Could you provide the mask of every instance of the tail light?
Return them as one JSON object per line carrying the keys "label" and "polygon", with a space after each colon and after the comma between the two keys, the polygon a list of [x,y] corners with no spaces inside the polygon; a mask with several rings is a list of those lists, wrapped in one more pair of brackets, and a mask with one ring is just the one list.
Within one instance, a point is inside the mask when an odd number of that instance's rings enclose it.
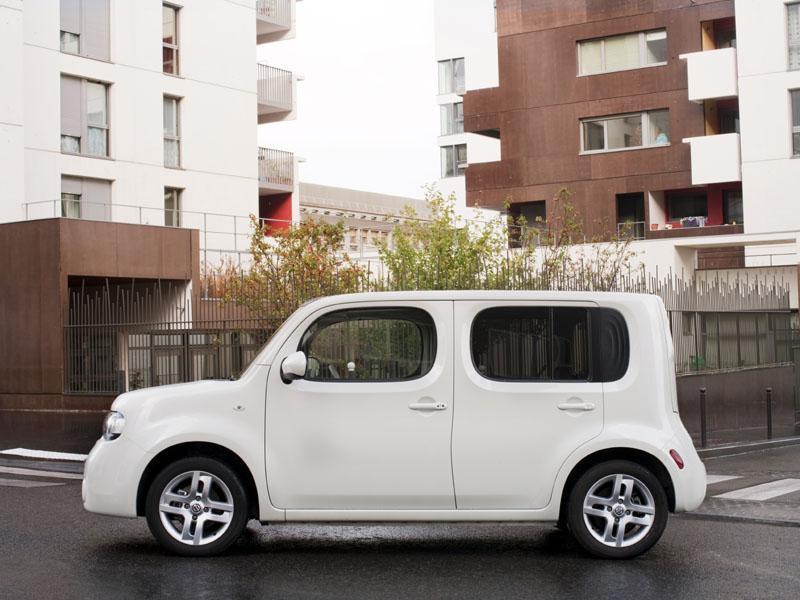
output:
{"label": "tail light", "polygon": [[677,465],[679,469],[683,469],[685,465],[683,460],[680,454],[674,449],[670,449],[669,453],[671,457]]}

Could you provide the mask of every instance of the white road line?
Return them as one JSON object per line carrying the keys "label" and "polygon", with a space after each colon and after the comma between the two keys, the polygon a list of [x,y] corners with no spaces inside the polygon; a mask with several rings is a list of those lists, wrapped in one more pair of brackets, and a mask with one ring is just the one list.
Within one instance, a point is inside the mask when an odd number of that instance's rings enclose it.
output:
{"label": "white road line", "polygon": [[714,475],[708,474],[706,477],[707,481],[707,485],[712,485],[723,482],[738,479],[740,478],[740,476],[718,475]]}
{"label": "white road line", "polygon": [[800,479],[783,479],[740,489],[714,496],[716,498],[741,500],[756,501],[763,501],[795,492],[800,491]]}
{"label": "white road line", "polygon": [[20,468],[12,467],[0,466],[0,473],[4,473],[18,475],[35,476],[49,478],[66,479],[83,480],[83,475],[76,473],[69,473]]}
{"label": "white road line", "polygon": [[87,455],[83,454],[60,452],[22,448],[15,448],[0,451],[0,454],[4,454],[24,457],[56,460],[79,461],[86,461]]}
{"label": "white road line", "polygon": [[42,487],[61,486],[66,484],[53,482],[45,482],[26,480],[12,479],[0,478],[0,487],[10,487],[29,488]]}

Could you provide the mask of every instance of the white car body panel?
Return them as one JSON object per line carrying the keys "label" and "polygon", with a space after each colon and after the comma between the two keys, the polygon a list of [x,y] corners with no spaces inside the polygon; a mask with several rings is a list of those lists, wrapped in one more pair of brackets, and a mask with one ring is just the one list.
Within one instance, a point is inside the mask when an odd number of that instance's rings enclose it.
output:
{"label": "white car body panel", "polygon": [[[581,460],[605,449],[641,450],[661,462],[671,478],[677,512],[697,508],[705,495],[705,470],[678,415],[670,339],[662,302],[653,296],[562,292],[444,292],[363,294],[323,298],[304,305],[286,321],[239,380],[172,385],[122,394],[111,407],[127,417],[122,435],[114,441],[99,440],[87,459],[83,487],[84,507],[92,512],[129,517],[136,516],[136,494],[147,465],[162,451],[185,442],[217,444],[236,454],[249,470],[258,494],[258,514],[261,521],[551,521],[558,520],[562,493],[570,473]],[[630,335],[630,363],[625,377],[610,383],[525,383],[488,381],[473,370],[469,350],[469,320],[481,307],[532,303],[597,305],[616,309],[625,317]],[[286,384],[280,379],[280,360],[297,349],[297,342],[316,315],[342,307],[375,305],[420,306],[431,314],[437,327],[437,356],[431,372],[417,380],[389,383],[366,382],[330,383],[299,380]],[[577,413],[553,409],[553,404],[575,397],[595,404],[595,410]],[[447,403],[447,409],[424,414],[408,409],[408,404],[428,398]],[[686,466],[680,470],[668,454],[672,448],[681,454]]]}

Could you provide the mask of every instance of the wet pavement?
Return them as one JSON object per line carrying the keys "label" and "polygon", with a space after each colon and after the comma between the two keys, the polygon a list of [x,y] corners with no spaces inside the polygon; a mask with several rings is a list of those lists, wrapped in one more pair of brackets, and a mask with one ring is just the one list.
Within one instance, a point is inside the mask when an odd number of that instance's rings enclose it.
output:
{"label": "wet pavement", "polygon": [[23,448],[87,454],[101,434],[102,422],[106,412],[69,412],[0,410],[0,450],[15,448]]}

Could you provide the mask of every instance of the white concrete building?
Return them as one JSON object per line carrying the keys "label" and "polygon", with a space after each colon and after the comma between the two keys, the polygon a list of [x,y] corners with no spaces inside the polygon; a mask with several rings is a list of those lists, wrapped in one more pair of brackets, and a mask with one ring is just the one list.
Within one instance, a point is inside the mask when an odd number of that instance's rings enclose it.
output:
{"label": "white concrete building", "polygon": [[294,191],[294,156],[257,147],[257,123],[291,117],[295,107],[293,76],[271,66],[256,64],[256,45],[294,34],[294,0],[168,0],[0,0],[0,131],[0,180],[4,191],[0,203],[0,222],[63,216],[137,223],[216,229],[230,227],[228,216],[259,213],[259,196]]}
{"label": "white concrete building", "polygon": [[462,209],[466,208],[466,193],[464,171],[468,163],[492,162],[500,159],[500,140],[486,136],[464,133],[463,108],[463,95],[465,91],[498,86],[498,52],[494,0],[435,0],[435,50],[439,77],[436,101],[440,114],[441,126],[438,144],[440,149],[441,177],[437,184],[438,190],[445,196],[455,195],[457,208]]}

